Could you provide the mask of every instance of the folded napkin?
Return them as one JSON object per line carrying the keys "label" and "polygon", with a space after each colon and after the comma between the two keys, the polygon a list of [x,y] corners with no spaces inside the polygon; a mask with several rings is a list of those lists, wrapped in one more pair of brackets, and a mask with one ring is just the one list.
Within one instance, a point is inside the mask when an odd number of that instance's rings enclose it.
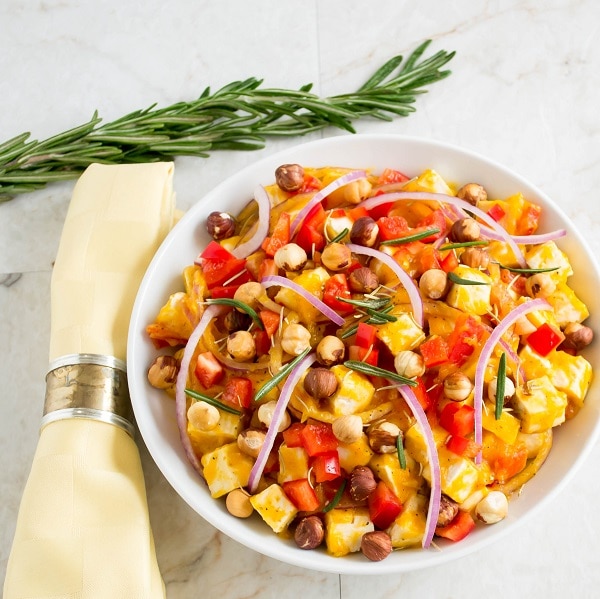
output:
{"label": "folded napkin", "polygon": [[52,277],[50,367],[46,382],[46,398],[39,441],[22,500],[4,586],[4,599],[164,598],[164,585],[157,565],[139,453],[132,436],[133,430],[125,364],[128,326],[134,299],[146,267],[173,222],[174,198],[172,191],[173,163],[113,166],[91,165],[76,184],[66,219]]}

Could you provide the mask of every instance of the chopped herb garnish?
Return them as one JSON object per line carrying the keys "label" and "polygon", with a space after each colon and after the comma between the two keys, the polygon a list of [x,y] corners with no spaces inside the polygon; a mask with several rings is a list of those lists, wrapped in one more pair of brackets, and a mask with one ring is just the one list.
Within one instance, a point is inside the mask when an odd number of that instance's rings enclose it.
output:
{"label": "chopped herb garnish", "polygon": [[463,285],[489,285],[489,283],[481,281],[476,281],[468,279],[465,279],[459,276],[452,272],[448,272],[448,279],[452,282],[456,284]]}
{"label": "chopped herb garnish", "polygon": [[229,413],[237,415],[241,415],[240,411],[217,400],[216,399],[193,390],[188,388],[185,389],[185,394],[189,396],[198,401],[204,401],[209,404],[217,408]]}
{"label": "chopped herb garnish", "polygon": [[361,300],[346,298],[340,296],[336,296],[336,299],[345,303],[361,308],[368,308],[376,310],[380,309],[384,307],[389,303],[391,298],[387,297],[381,298],[377,298]]}
{"label": "chopped herb garnish", "polygon": [[396,322],[397,318],[395,315],[389,314],[384,310],[378,311],[368,308],[367,307],[366,312],[372,319],[384,321],[376,324],[382,324],[385,322]]}
{"label": "chopped herb garnish", "polygon": [[302,359],[311,351],[311,347],[307,347],[304,351],[285,366],[271,379],[264,384],[256,393],[254,397],[255,402],[259,400],[267,394],[272,389],[280,383]]}
{"label": "chopped herb garnish", "polygon": [[344,478],[340,486],[332,500],[323,508],[323,512],[327,512],[335,508],[339,503],[341,499],[345,489],[347,480]]}
{"label": "chopped herb garnish", "polygon": [[335,243],[339,242],[347,236],[349,232],[349,228],[344,228],[343,230],[330,241],[330,243]]}
{"label": "chopped herb garnish", "polygon": [[439,233],[441,229],[433,227],[419,232],[401,237],[383,241],[379,245],[399,245],[423,239],[432,235]]}
{"label": "chopped herb garnish", "polygon": [[401,431],[397,437],[396,444],[397,452],[400,465],[403,470],[406,470],[406,458],[403,445],[403,436]]}
{"label": "chopped herb garnish", "polygon": [[460,248],[478,246],[482,246],[489,245],[489,241],[483,240],[472,240],[474,241],[469,241],[453,243],[442,245],[439,249],[440,251],[456,249]]}
{"label": "chopped herb garnish", "polygon": [[356,333],[358,328],[358,323],[355,323],[349,327],[340,335],[341,339],[345,339],[350,337]]}
{"label": "chopped herb garnish", "polygon": [[558,266],[554,267],[542,268],[520,268],[507,266],[500,263],[497,264],[502,268],[509,271],[514,273],[523,274],[532,274],[552,272],[559,270]]}
{"label": "chopped herb garnish", "polygon": [[264,329],[264,326],[260,318],[254,309],[247,304],[238,300],[227,298],[216,298],[214,299],[207,299],[207,303],[211,304],[226,305],[238,308],[246,313],[251,317],[254,322],[260,329]]}
{"label": "chopped herb garnish", "polygon": [[500,419],[502,414],[504,401],[506,374],[506,354],[503,352],[500,358],[497,376],[496,394],[495,417],[496,420]]}
{"label": "chopped herb garnish", "polygon": [[391,371],[359,361],[352,360],[344,361],[344,366],[352,370],[371,376],[377,376],[385,378],[410,386],[415,386],[418,384],[413,380]]}

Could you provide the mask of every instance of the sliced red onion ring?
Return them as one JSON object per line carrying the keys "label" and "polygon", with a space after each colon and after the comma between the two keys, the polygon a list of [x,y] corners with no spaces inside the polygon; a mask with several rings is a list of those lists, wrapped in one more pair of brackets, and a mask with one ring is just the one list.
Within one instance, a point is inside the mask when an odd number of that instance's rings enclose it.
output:
{"label": "sliced red onion ring", "polygon": [[418,200],[433,201],[450,204],[462,210],[470,212],[479,218],[494,231],[500,236],[500,239],[508,244],[512,250],[518,262],[522,267],[526,266],[525,258],[517,244],[509,233],[498,223],[485,212],[478,208],[459,198],[439,193],[419,192],[396,192],[372,197],[359,204],[367,210],[382,204],[398,201]]}
{"label": "sliced red onion ring", "polygon": [[[482,420],[483,390],[485,370],[495,346],[499,342],[506,331],[511,326],[521,317],[531,312],[538,310],[546,310],[551,309],[550,305],[545,299],[537,298],[526,302],[520,305],[507,314],[503,320],[498,324],[482,347],[475,374],[474,394],[475,424],[475,443],[479,445],[482,443]],[[475,464],[480,464],[482,457],[480,451],[475,459]]]}
{"label": "sliced red onion ring", "polygon": [[304,220],[312,208],[336,190],[345,185],[356,180],[366,178],[366,171],[358,170],[346,173],[335,180],[324,188],[315,193],[315,194],[310,200],[299,212],[292,222],[290,228],[291,237],[293,237]]}
{"label": "sliced red onion ring", "polygon": [[[554,241],[567,235],[567,231],[564,229],[559,229],[557,230],[542,234],[524,235],[520,236],[512,235],[511,237],[516,244],[531,245],[537,245],[545,243],[549,241]],[[491,239],[500,241],[504,241],[503,236],[485,227],[482,231],[482,235]]]}
{"label": "sliced red onion ring", "polygon": [[260,282],[266,288],[273,286],[280,286],[288,288],[299,294],[303,298],[333,322],[339,326],[343,325],[345,320],[326,304],[306,290],[301,286],[285,277],[277,275],[272,275],[263,278]]}
{"label": "sliced red onion ring", "polygon": [[187,432],[187,404],[185,391],[190,363],[197,345],[207,327],[213,318],[217,316],[226,309],[225,306],[213,305],[206,308],[198,324],[190,336],[185,347],[176,381],[175,392],[176,412],[176,416],[181,442],[185,453],[189,461],[197,472],[202,475],[202,467],[192,447]]}
{"label": "sliced red onion ring", "polygon": [[397,387],[399,391],[407,403],[420,427],[425,439],[426,444],[428,461],[430,466],[431,478],[430,484],[431,490],[424,537],[422,541],[423,548],[428,548],[433,538],[439,514],[441,494],[441,474],[438,454],[436,445],[433,434],[425,413],[417,398],[411,388],[405,384]]}
{"label": "sliced red onion ring", "polygon": [[241,259],[245,258],[260,248],[269,231],[271,203],[268,193],[261,184],[255,188],[254,197],[258,205],[259,210],[258,215],[257,227],[252,237],[234,249],[232,253],[236,258]]}
{"label": "sliced red onion ring", "polygon": [[353,253],[366,255],[378,259],[391,269],[398,278],[408,293],[413,311],[413,315],[415,320],[420,327],[423,327],[424,319],[424,313],[423,302],[419,292],[413,280],[407,272],[390,256],[378,250],[354,244],[347,244],[347,246]]}
{"label": "sliced red onion ring", "polygon": [[313,352],[304,358],[292,369],[287,378],[276,404],[272,419],[267,431],[264,442],[249,475],[248,486],[251,493],[256,491],[270,453],[273,447],[276,436],[283,417],[288,404],[296,385],[304,372],[316,359],[316,354]]}

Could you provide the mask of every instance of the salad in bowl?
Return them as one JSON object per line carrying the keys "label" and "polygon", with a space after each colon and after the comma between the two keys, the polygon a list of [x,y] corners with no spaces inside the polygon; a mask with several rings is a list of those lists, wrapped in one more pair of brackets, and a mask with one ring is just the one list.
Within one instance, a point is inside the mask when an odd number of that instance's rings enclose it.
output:
{"label": "salad in bowl", "polygon": [[[134,314],[133,342],[145,347],[144,386],[151,389],[154,427],[170,427],[169,442],[178,459],[176,473],[167,464],[162,470],[190,504],[222,530],[258,550],[299,565],[339,571],[350,561],[354,572],[410,569],[468,552],[515,520],[513,507],[526,513],[542,502],[534,483],[549,471],[561,436],[582,421],[593,437],[598,425],[585,416],[594,379],[594,313],[591,300],[576,283],[575,271],[589,256],[581,251],[582,242],[556,208],[525,183],[492,164],[452,149],[414,140],[358,138],[320,142],[268,160],[246,177],[253,187],[232,186],[221,205],[218,200],[186,215],[164,244],[176,246],[179,235],[191,233],[192,252],[177,255],[178,267],[169,273],[169,289]],[[572,450],[574,461],[554,482],[557,489],[586,450],[584,442]],[[134,407],[144,438],[144,415],[134,391]]]}

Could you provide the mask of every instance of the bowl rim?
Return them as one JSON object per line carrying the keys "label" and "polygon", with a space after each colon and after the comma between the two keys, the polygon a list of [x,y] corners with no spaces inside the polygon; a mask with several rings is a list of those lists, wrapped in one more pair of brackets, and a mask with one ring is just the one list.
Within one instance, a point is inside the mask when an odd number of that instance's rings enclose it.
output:
{"label": "bowl rim", "polygon": [[[303,156],[345,153],[350,147],[361,154],[367,146],[390,145],[416,152],[428,151],[475,164],[477,169],[487,169],[511,181],[514,192],[527,190],[526,196],[533,193],[555,220],[563,222],[592,271],[593,278],[600,284],[600,268],[588,244],[559,205],[535,185],[505,166],[476,152],[448,143],[425,138],[393,134],[342,134],[300,144],[260,158],[221,182],[191,206],[167,236],[150,262],[139,288],[134,304],[128,336],[127,361],[128,365],[128,382],[137,426],[152,458],[167,481],[191,508],[217,529],[248,548],[291,565],[329,573],[374,575],[413,571],[440,565],[472,553],[503,537],[525,523],[565,488],[586,459],[600,436],[600,418],[597,406],[590,410],[595,419],[576,455],[558,482],[554,482],[539,499],[517,518],[509,516],[502,523],[486,528],[483,534],[469,542],[444,545],[441,551],[416,549],[397,551],[388,559],[375,563],[352,556],[337,559],[322,552],[306,552],[295,547],[264,540],[278,537],[261,521],[268,534],[250,534],[246,521],[234,519],[210,504],[221,504],[204,492],[210,501],[206,506],[200,504],[196,490],[198,485],[206,486],[189,464],[173,466],[164,451],[164,445],[156,434],[159,427],[147,406],[148,385],[146,379],[146,364],[138,366],[138,356],[144,355],[144,345],[150,342],[144,339],[146,300],[153,291],[151,286],[161,265],[174,250],[181,235],[194,230],[201,212],[208,212],[207,205],[246,181],[261,182],[268,171],[272,174],[265,184],[272,183],[274,167],[286,162],[303,162]],[[160,306],[166,301],[167,294],[161,297]],[[396,554],[404,555],[409,559],[395,558]],[[438,169],[433,158],[430,168]],[[593,382],[588,395],[597,384]],[[162,272],[163,284],[167,277]]]}

